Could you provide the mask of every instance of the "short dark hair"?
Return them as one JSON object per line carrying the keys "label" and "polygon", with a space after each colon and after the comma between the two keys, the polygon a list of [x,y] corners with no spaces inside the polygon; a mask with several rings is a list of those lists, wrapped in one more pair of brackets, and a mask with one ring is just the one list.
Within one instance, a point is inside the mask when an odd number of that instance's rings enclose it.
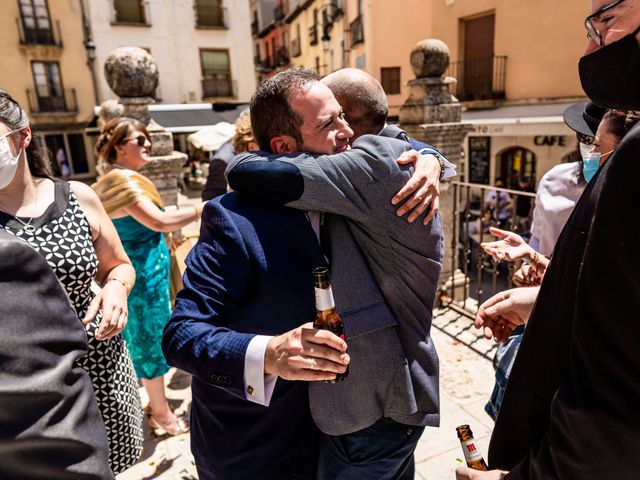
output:
{"label": "short dark hair", "polygon": [[289,98],[294,91],[307,89],[312,83],[319,82],[320,78],[315,72],[302,68],[290,68],[267,79],[260,85],[250,100],[250,112],[252,129],[256,140],[261,150],[271,152],[271,138],[282,135],[288,135],[292,137],[301,145],[303,142],[299,127],[303,120],[291,107],[289,103]]}

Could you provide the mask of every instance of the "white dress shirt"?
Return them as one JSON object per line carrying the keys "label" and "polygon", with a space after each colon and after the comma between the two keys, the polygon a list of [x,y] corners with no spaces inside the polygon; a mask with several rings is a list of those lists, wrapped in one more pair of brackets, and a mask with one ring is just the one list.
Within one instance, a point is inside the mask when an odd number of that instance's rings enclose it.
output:
{"label": "white dress shirt", "polygon": [[578,183],[578,178],[580,166],[580,162],[572,162],[557,165],[547,172],[542,178],[538,186],[532,220],[530,246],[547,257],[551,254],[563,228],[586,186],[586,182]]}

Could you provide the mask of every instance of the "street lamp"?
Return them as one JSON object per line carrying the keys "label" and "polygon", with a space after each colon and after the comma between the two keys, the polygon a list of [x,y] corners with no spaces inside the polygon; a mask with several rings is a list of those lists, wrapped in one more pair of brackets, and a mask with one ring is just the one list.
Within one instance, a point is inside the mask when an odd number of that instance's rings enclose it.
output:
{"label": "street lamp", "polygon": [[331,38],[328,31],[327,25],[325,22],[323,25],[323,33],[321,39],[323,47],[323,49],[325,53],[330,51],[330,44]]}

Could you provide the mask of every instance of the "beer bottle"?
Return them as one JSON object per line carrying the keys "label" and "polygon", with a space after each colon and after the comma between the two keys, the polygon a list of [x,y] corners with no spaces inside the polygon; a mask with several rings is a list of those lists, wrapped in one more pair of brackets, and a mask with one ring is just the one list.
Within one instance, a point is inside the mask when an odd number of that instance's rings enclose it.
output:
{"label": "beer bottle", "polygon": [[[313,270],[315,289],[315,297],[317,314],[313,326],[317,329],[329,330],[330,331],[344,340],[344,325],[336,310],[335,303],[329,278],[329,272],[327,268],[323,267],[318,267]],[[327,381],[329,383],[335,383],[343,381],[348,375],[349,371],[348,365],[344,373],[337,373],[335,379]]]}
{"label": "beer bottle", "polygon": [[469,425],[461,425],[456,428],[457,434],[460,441],[466,462],[468,467],[477,470],[484,471],[488,471],[488,467],[476,443]]}

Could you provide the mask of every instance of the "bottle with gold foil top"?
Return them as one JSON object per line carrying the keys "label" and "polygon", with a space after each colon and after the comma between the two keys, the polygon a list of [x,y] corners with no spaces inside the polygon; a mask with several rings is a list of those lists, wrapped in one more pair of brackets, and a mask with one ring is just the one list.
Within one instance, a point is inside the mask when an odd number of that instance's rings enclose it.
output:
{"label": "bottle with gold foil top", "polygon": [[488,471],[488,467],[479,449],[469,425],[461,425],[456,428],[457,434],[460,441],[466,462],[468,467],[477,470],[484,471]]}
{"label": "bottle with gold foil top", "polygon": [[[335,303],[329,278],[329,272],[327,268],[323,267],[318,267],[313,270],[316,306],[317,313],[314,322],[314,328],[326,330],[330,331],[344,340],[344,325],[336,310]],[[335,383],[343,381],[348,376],[349,370],[348,365],[345,372],[337,374],[335,380],[328,381],[328,383]]]}

